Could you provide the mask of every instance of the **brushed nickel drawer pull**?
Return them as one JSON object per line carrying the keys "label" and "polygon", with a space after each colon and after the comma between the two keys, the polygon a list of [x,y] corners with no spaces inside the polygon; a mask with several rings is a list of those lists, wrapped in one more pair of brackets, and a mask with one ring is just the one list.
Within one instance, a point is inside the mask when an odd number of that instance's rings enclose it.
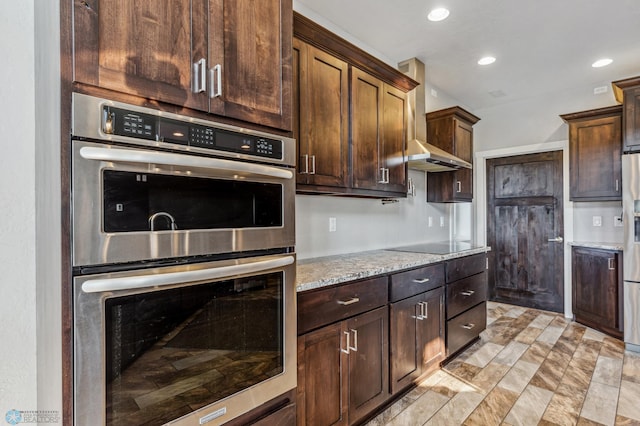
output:
{"label": "brushed nickel drawer pull", "polygon": [[467,324],[460,326],[465,329],[470,330],[475,327],[475,324],[471,323]]}
{"label": "brushed nickel drawer pull", "polygon": [[615,270],[614,258],[608,258],[608,269],[611,270]]}
{"label": "brushed nickel drawer pull", "polygon": [[431,281],[430,280],[429,278],[424,278],[422,279],[414,279],[413,282],[421,284]]}
{"label": "brushed nickel drawer pull", "polygon": [[474,294],[476,292],[472,290],[467,290],[469,291],[464,291],[460,292],[461,295],[466,296],[470,296]]}
{"label": "brushed nickel drawer pull", "polygon": [[337,303],[344,306],[353,304],[358,302],[361,300],[357,297],[354,297],[350,299],[345,301],[341,300],[338,300]]}

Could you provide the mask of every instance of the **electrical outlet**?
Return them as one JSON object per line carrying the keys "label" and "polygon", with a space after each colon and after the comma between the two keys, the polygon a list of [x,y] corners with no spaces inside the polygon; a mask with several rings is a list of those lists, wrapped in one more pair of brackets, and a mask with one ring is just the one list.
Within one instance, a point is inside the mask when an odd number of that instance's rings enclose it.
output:
{"label": "electrical outlet", "polygon": [[335,217],[330,217],[329,220],[329,232],[336,232],[337,226],[337,221]]}
{"label": "electrical outlet", "polygon": [[602,216],[593,216],[592,219],[592,223],[594,227],[601,227],[602,225]]}
{"label": "electrical outlet", "polygon": [[433,225],[433,217],[429,216],[428,219],[428,227],[432,227]]}
{"label": "electrical outlet", "polygon": [[445,219],[442,215],[440,218],[440,227],[444,227],[445,225]]}
{"label": "electrical outlet", "polygon": [[622,216],[614,216],[614,227],[622,227],[623,225],[623,223]]}

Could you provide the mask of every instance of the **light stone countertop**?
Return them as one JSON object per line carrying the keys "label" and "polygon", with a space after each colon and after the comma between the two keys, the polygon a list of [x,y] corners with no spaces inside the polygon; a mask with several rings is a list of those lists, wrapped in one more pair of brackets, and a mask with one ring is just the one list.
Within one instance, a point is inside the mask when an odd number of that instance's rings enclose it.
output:
{"label": "light stone countertop", "polygon": [[450,259],[472,255],[489,251],[489,246],[442,255],[393,251],[389,250],[378,250],[307,259],[299,260],[297,264],[296,290],[299,292],[380,275],[423,266],[444,261]]}
{"label": "light stone countertop", "polygon": [[596,242],[586,242],[574,241],[569,243],[570,246],[582,247],[600,249],[610,250],[623,251],[624,247],[623,243]]}

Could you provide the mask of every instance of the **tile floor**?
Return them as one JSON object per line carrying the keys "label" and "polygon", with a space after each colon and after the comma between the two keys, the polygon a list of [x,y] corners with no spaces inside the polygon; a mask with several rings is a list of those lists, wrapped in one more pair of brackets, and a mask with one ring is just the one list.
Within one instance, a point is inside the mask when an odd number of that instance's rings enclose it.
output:
{"label": "tile floor", "polygon": [[368,423],[367,426],[458,425],[640,425],[640,354],[626,351],[622,342],[567,319],[559,314],[514,306],[488,302],[488,326],[479,341]]}

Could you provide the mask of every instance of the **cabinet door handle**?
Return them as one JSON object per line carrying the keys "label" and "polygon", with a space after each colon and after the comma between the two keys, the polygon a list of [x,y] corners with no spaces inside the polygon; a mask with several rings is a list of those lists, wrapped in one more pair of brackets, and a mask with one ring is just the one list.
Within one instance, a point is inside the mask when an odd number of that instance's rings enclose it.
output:
{"label": "cabinet door handle", "polygon": [[548,242],[558,242],[562,243],[563,242],[563,238],[562,236],[558,236],[558,237],[548,239]]}
{"label": "cabinet door handle", "polygon": [[423,315],[423,307],[422,302],[418,302],[415,307],[416,313],[416,315],[412,318],[414,318],[421,321],[425,319]]}
{"label": "cabinet door handle", "polygon": [[304,171],[299,172],[302,174],[308,174],[309,172],[309,155],[305,154],[301,157],[301,164],[302,162],[305,166]]}
{"label": "cabinet door handle", "polygon": [[459,193],[461,193],[461,181],[456,181],[457,188],[456,192]]}
{"label": "cabinet door handle", "polygon": [[386,172],[386,176],[385,183],[390,183],[390,169],[388,168],[385,169]]}
{"label": "cabinet door handle", "polygon": [[475,327],[475,324],[471,323],[467,324],[460,326],[465,329],[470,330]]}
{"label": "cabinet door handle", "polygon": [[470,296],[474,294],[476,292],[472,290],[467,290],[469,291],[464,291],[460,292],[461,295],[466,296]]}
{"label": "cabinet door handle", "polygon": [[192,64],[192,93],[198,93],[206,91],[206,72],[205,74],[206,66],[206,58],[201,58],[200,60]]}
{"label": "cabinet door handle", "polygon": [[357,352],[358,350],[358,334],[356,329],[351,329],[351,333],[353,333],[353,340],[354,344],[355,345],[351,346],[348,345],[348,350],[351,351]]}
{"label": "cabinet door handle", "polygon": [[619,181],[617,178],[615,181],[615,191],[618,192],[619,190]]}
{"label": "cabinet door handle", "polygon": [[428,302],[421,302],[422,310],[422,315],[424,319],[428,319]]}
{"label": "cabinet door handle", "polygon": [[341,346],[340,351],[346,354],[349,354],[350,344],[350,332],[346,331],[342,332],[346,335],[346,349],[342,347]]}
{"label": "cabinet door handle", "polygon": [[222,65],[218,64],[209,70],[211,83],[210,98],[214,98],[222,96],[222,81],[221,66]]}
{"label": "cabinet door handle", "polygon": [[414,279],[413,282],[420,284],[422,284],[430,281],[430,278],[424,278],[422,279]]}
{"label": "cabinet door handle", "polygon": [[611,270],[615,270],[615,265],[614,260],[616,259],[612,258],[608,258],[608,269]]}
{"label": "cabinet door handle", "polygon": [[311,172],[310,170],[309,174],[315,174],[316,172],[316,159],[315,155],[311,155],[311,165],[312,163]]}
{"label": "cabinet door handle", "polygon": [[361,300],[357,297],[354,297],[350,299],[345,301],[346,300],[338,300],[337,303],[344,306],[350,305],[356,303],[360,301]]}
{"label": "cabinet door handle", "polygon": [[384,168],[380,168],[380,180],[377,182],[384,184],[385,182],[385,170]]}

